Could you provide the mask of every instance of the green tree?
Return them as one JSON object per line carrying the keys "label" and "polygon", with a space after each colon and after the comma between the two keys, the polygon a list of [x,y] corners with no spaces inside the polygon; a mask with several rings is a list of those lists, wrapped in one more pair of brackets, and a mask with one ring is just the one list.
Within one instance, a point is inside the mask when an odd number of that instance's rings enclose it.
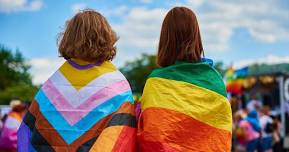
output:
{"label": "green tree", "polygon": [[22,55],[17,49],[15,53],[14,53],[9,49],[4,47],[3,45],[0,45],[0,74],[1,72],[0,81],[0,90],[3,90],[10,86],[20,83],[32,84],[31,77],[28,71],[30,67],[24,60],[23,56]]}
{"label": "green tree", "polygon": [[19,83],[19,84],[11,86],[7,88],[2,92],[0,94],[0,104],[10,104],[8,103],[12,100],[10,99],[18,99],[24,102],[31,102],[33,100],[34,96],[38,89],[38,87],[28,84],[23,83]]}
{"label": "green tree", "polygon": [[37,89],[32,83],[31,76],[28,71],[30,69],[30,65],[28,65],[21,53],[18,50],[14,53],[9,49],[5,47],[2,45],[0,45],[0,104],[5,104],[9,103],[10,100],[14,98],[25,100],[32,100],[33,96]]}
{"label": "green tree", "polygon": [[142,92],[147,78],[152,71],[157,68],[156,61],[156,57],[157,56],[153,55],[142,54],[141,58],[135,60],[130,62],[127,62],[124,67],[120,68],[120,70],[126,77],[130,83],[133,92],[137,94],[141,94]]}

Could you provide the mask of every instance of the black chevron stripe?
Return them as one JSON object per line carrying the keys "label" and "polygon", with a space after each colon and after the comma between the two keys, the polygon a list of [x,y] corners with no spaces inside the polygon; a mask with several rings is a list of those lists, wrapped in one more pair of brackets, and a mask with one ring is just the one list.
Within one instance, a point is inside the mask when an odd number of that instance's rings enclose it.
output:
{"label": "black chevron stripe", "polygon": [[123,125],[131,127],[136,128],[136,117],[128,113],[121,113],[117,114],[113,115],[113,116],[107,127],[114,126],[118,126]]}
{"label": "black chevron stripe", "polygon": [[28,111],[23,120],[23,122],[30,128],[31,136],[31,144],[36,151],[43,152],[54,152],[54,150],[51,146],[46,140],[39,132],[35,126],[35,122],[36,120],[34,116],[29,112]]}

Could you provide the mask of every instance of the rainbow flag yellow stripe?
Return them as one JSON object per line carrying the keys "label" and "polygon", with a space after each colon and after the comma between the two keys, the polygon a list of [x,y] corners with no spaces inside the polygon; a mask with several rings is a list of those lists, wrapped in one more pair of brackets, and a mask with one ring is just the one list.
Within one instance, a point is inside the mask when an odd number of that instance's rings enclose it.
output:
{"label": "rainbow flag yellow stripe", "polygon": [[[163,108],[182,113],[196,119],[213,127],[226,130],[230,132],[232,127],[231,122],[231,115],[222,115],[225,113],[229,113],[231,112],[230,108],[225,107],[230,107],[230,103],[228,102],[226,98],[214,92],[195,85],[184,82],[159,78],[150,78],[147,82],[149,85],[146,86],[147,93],[143,95],[143,98],[148,99],[147,102],[143,102],[142,106],[143,110],[154,107]],[[155,96],[155,92],[159,92],[160,96]]]}
{"label": "rainbow flag yellow stripe", "polygon": [[230,105],[226,97],[226,91],[224,83],[220,76],[210,65],[204,62],[198,63],[178,63],[172,66],[156,70],[152,73],[146,83],[143,94],[140,100],[142,105],[142,111],[139,123],[138,138],[140,151],[226,151],[230,151],[231,143],[232,117]]}

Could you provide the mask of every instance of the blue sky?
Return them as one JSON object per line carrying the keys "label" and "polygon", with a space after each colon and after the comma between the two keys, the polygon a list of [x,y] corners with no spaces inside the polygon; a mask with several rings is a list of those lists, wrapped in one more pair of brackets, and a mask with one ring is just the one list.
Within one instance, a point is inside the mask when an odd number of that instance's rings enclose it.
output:
{"label": "blue sky", "polygon": [[113,62],[119,67],[123,65],[125,61],[132,60],[138,57],[143,53],[155,54],[156,52],[161,23],[167,11],[174,6],[185,6],[191,8],[197,15],[199,21],[206,57],[219,61],[223,61],[228,65],[232,63],[237,67],[244,66],[254,62],[263,63],[272,63],[289,62],[289,0],[220,0],[216,1],[202,0],[111,0],[83,0],[79,1],[73,0],[0,0],[0,43],[14,50],[18,48],[29,61],[32,66],[31,72],[34,77],[34,83],[42,83],[64,61],[58,58],[57,47],[56,42],[57,34],[63,30],[65,21],[74,15],[79,9],[90,8],[94,9],[102,13],[108,20],[120,38],[117,44],[118,50],[116,58]]}

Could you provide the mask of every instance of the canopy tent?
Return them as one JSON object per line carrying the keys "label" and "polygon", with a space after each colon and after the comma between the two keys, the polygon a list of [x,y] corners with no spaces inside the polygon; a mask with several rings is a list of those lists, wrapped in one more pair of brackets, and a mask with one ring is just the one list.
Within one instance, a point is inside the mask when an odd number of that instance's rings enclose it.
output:
{"label": "canopy tent", "polygon": [[227,92],[232,95],[242,96],[245,101],[243,101],[244,108],[251,95],[257,96],[262,101],[264,105],[267,105],[276,110],[280,113],[280,83],[279,78],[285,76],[289,76],[289,63],[284,63],[282,64],[272,64],[274,65],[266,64],[255,64],[250,66],[235,70],[233,68],[229,68],[226,73],[225,77]]}
{"label": "canopy tent", "polygon": [[225,79],[227,87],[227,91],[230,93],[236,94],[240,94],[246,89],[253,87],[256,83],[267,84],[274,83],[272,82],[277,81],[277,77],[283,75],[289,75],[289,64],[285,63],[281,64],[276,64],[272,65],[264,64],[259,64],[261,65],[255,64],[250,66],[235,70],[233,68],[229,68],[225,75]]}

